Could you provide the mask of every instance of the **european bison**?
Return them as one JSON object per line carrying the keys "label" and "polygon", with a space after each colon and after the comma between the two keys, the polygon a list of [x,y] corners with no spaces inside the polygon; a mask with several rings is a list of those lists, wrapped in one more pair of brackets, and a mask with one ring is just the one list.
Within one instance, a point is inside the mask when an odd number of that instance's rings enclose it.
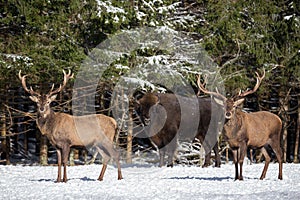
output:
{"label": "european bison", "polygon": [[219,128],[222,124],[223,115],[221,114],[212,118],[212,109],[218,113],[218,105],[208,97],[192,97],[194,98],[185,97],[169,93],[147,93],[141,98],[136,100],[135,109],[145,127],[150,139],[159,150],[160,160],[159,166],[163,166],[166,152],[168,156],[168,166],[173,166],[173,159],[177,146],[177,141],[178,137],[183,139],[190,138],[188,139],[198,138],[203,145],[206,153],[204,167],[209,166],[210,164],[211,149],[213,148],[216,157],[215,162],[216,167],[220,167],[220,159],[217,140],[219,132]]}

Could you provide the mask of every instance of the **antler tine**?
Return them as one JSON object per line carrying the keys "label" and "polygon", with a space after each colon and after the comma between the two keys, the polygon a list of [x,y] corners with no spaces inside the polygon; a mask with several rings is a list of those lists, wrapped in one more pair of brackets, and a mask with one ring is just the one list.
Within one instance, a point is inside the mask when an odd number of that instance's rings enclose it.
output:
{"label": "antler tine", "polygon": [[67,75],[64,69],[63,72],[64,76],[63,87],[64,87],[69,79],[74,77],[74,74],[72,74],[70,68]]}
{"label": "antler tine", "polygon": [[[200,90],[205,93],[208,94],[221,98],[222,100],[226,100],[227,98],[218,92],[216,92],[208,91],[201,82],[200,80],[200,76],[198,73],[197,78],[197,84]],[[198,93],[199,95],[199,92]]]}
{"label": "antler tine", "polygon": [[31,86],[29,90],[26,84],[26,77],[27,75],[22,76],[21,74],[21,70],[20,70],[18,75],[20,80],[21,80],[22,85],[25,91],[31,94],[32,95],[40,96],[40,94],[34,91],[32,87]]}
{"label": "antler tine", "polygon": [[62,86],[61,83],[58,89],[57,87],[57,89],[53,91],[54,85],[53,83],[52,87],[47,95],[50,96],[56,93],[58,93],[65,87],[67,83],[70,78],[73,78],[73,74],[72,74],[70,69],[68,72],[68,74],[66,74],[65,70],[63,70],[64,78]]}
{"label": "antler tine", "polygon": [[240,97],[244,97],[255,92],[256,92],[260,85],[262,81],[265,76],[265,70],[263,67],[263,74],[261,77],[258,72],[255,72],[256,76],[256,84],[253,89],[245,92],[238,95]]}

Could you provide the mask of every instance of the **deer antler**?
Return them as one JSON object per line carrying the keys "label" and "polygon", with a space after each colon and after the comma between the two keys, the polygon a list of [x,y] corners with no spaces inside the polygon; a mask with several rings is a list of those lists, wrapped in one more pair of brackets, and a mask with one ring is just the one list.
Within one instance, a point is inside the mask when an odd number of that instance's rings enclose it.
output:
{"label": "deer antler", "polygon": [[31,86],[29,90],[26,84],[26,76],[28,75],[21,76],[21,70],[20,70],[18,75],[20,80],[21,80],[22,85],[25,91],[31,94],[31,95],[40,96],[40,94],[36,92],[32,89],[32,88]]}
{"label": "deer antler", "polygon": [[60,84],[59,88],[57,88],[57,89],[53,91],[54,87],[54,84],[52,84],[52,86],[50,90],[47,95],[47,96],[51,96],[56,93],[58,93],[65,87],[67,83],[70,78],[73,78],[74,74],[71,73],[71,70],[68,71],[68,74],[66,74],[66,73],[63,69],[64,78],[63,85]]}
{"label": "deer antler", "polygon": [[225,101],[226,101],[227,98],[218,92],[216,92],[208,91],[204,86],[200,79],[201,79],[200,75],[197,75],[197,84],[200,90],[205,93],[208,94],[218,97]]}
{"label": "deer antler", "polygon": [[256,79],[257,79],[255,87],[251,90],[249,90],[243,93],[240,92],[238,95],[238,97],[244,97],[255,92],[256,92],[260,85],[262,80],[265,76],[265,70],[263,67],[263,75],[261,76],[259,76],[258,72],[255,72],[256,76],[257,76]]}

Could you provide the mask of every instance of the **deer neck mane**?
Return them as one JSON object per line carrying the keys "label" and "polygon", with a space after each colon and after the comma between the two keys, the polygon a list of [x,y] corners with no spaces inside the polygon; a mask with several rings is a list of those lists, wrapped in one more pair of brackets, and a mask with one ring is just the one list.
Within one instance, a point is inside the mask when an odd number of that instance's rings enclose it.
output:
{"label": "deer neck mane", "polygon": [[229,119],[224,123],[228,126],[234,126],[238,128],[239,129],[242,125],[242,116],[244,113],[239,109],[235,110],[235,111],[231,119]]}
{"label": "deer neck mane", "polygon": [[48,114],[46,114],[38,112],[37,120],[36,120],[38,127],[43,135],[47,135],[52,133],[52,129],[56,127],[53,126],[53,124],[55,121],[55,113],[51,108]]}

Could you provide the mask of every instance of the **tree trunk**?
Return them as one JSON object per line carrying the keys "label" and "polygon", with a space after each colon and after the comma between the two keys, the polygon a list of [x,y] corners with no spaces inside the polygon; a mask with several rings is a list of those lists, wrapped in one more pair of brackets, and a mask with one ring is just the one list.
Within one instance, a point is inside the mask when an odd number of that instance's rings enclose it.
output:
{"label": "tree trunk", "polygon": [[226,148],[226,164],[230,163],[229,162],[229,148],[228,143],[225,148]]}
{"label": "tree trunk", "polygon": [[[287,124],[288,123],[286,119],[285,118],[283,125],[283,162],[285,163],[287,160],[287,147],[288,149],[287,142],[287,137],[288,133],[287,128],[288,127]],[[286,112],[288,110],[288,106],[287,103],[284,103],[284,111]]]}
{"label": "tree trunk", "polygon": [[5,159],[6,165],[9,165],[10,163],[9,153],[10,154],[9,148],[10,150],[9,145],[9,140],[6,135],[6,116],[4,111],[3,109],[3,113],[1,117],[1,124],[2,122],[1,131],[1,138],[4,138],[2,139],[1,140],[1,148],[3,152],[3,157],[2,155],[1,159]]}
{"label": "tree trunk", "polygon": [[40,139],[40,164],[44,166],[48,165],[48,150],[47,139],[46,137],[42,135]]}
{"label": "tree trunk", "polygon": [[300,124],[300,106],[299,108],[300,102],[300,97],[298,97],[298,112],[297,127],[296,136],[295,145],[294,154],[294,158],[293,162],[295,163],[299,163],[298,153],[299,151],[299,140]]}
{"label": "tree trunk", "polygon": [[77,149],[71,149],[70,156],[69,157],[69,161],[71,166],[75,166],[75,160],[78,160],[79,158],[79,150]]}
{"label": "tree trunk", "polygon": [[5,114],[3,113],[0,118],[1,126],[1,160],[5,159],[4,156],[5,158],[6,148],[6,144],[5,146],[6,142],[5,140],[6,136],[6,129],[5,118]]}
{"label": "tree trunk", "polygon": [[70,166],[75,166],[74,158],[75,154],[74,149],[71,149],[69,156],[69,162]]}
{"label": "tree trunk", "polygon": [[127,140],[127,144],[126,159],[126,163],[132,163],[132,147],[133,125],[133,117],[132,119],[133,110],[132,106],[130,106],[129,111],[129,116],[128,127]]}
{"label": "tree trunk", "polygon": [[28,134],[26,133],[24,133],[24,151],[25,155],[28,155]]}

